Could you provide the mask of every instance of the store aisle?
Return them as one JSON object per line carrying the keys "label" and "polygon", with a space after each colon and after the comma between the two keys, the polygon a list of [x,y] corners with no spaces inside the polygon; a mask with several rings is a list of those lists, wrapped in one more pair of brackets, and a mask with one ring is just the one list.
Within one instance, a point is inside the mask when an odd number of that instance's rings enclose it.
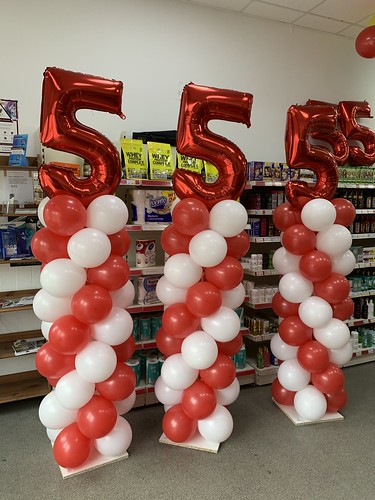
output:
{"label": "store aisle", "polygon": [[4,405],[0,406],[0,496],[2,500],[67,499],[71,500],[122,499],[165,499],[182,500],[257,499],[320,500],[373,499],[375,495],[373,483],[375,403],[373,384],[375,379],[375,362],[345,369],[346,383],[350,403],[343,409],[344,421],[295,427],[270,400],[270,387],[243,387],[239,398],[231,407],[235,425],[231,438],[221,445],[218,455],[158,444],[163,411],[161,405],[133,410],[128,416],[134,433],[129,459],[74,477],[63,480],[53,459],[48,439],[38,419],[38,399]]}

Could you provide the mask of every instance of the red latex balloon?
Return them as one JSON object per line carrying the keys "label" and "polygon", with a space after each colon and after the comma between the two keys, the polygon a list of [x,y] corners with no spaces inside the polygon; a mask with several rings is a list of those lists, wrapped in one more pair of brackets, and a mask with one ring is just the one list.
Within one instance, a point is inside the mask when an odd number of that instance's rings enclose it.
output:
{"label": "red latex balloon", "polygon": [[345,300],[348,296],[350,292],[350,286],[348,280],[342,275],[338,273],[331,273],[327,278],[321,281],[315,283],[314,288],[315,294],[328,302],[332,304],[336,304],[340,303]]}
{"label": "red latex balloon", "polygon": [[39,180],[44,192],[51,198],[56,195],[68,193],[78,197],[86,207],[96,196],[114,193],[121,179],[121,165],[117,149],[112,142],[97,131],[80,123],[76,118],[76,112],[80,109],[89,109],[116,114],[124,118],[121,112],[122,92],[123,87],[122,82],[56,68],[47,68],[44,73],[42,96],[40,135],[42,144],[53,149],[71,153],[84,158],[91,168],[90,177],[78,179],[70,169],[56,166],[52,164],[42,165],[39,169]]}
{"label": "red latex balloon", "polygon": [[335,132],[338,114],[333,106],[313,106],[293,105],[288,109],[285,137],[286,162],[292,169],[301,168],[311,170],[315,173],[317,180],[315,186],[310,188],[306,182],[300,181],[291,181],[287,183],[285,190],[287,200],[295,207],[301,209],[310,199],[319,198],[331,199],[336,191],[338,182],[338,173],[336,161],[332,153],[326,148],[310,144],[309,137],[316,132],[329,135]]}
{"label": "red latex balloon", "polygon": [[202,380],[198,380],[189,387],[183,391],[181,399],[181,406],[186,415],[193,420],[200,420],[208,417],[215,409],[217,402],[216,395],[213,389],[206,384]]}
{"label": "red latex balloon", "polygon": [[89,438],[96,439],[103,437],[111,431],[115,425],[117,420],[117,412],[115,406],[111,401],[100,395],[94,395],[89,402],[78,410],[77,417],[77,424],[80,431]]}
{"label": "red latex balloon", "polygon": [[131,358],[133,356],[135,349],[135,341],[133,336],[130,336],[126,341],[118,345],[115,345],[111,347],[116,351],[117,360],[120,362],[124,362]]}
{"label": "red latex balloon", "polygon": [[288,301],[278,292],[272,297],[272,308],[276,315],[284,318],[290,316],[298,316],[298,310],[300,303],[292,303]]}
{"label": "red latex balloon", "polygon": [[50,386],[51,385],[52,387],[56,387],[56,386],[61,377],[47,377],[47,380]]}
{"label": "red latex balloon", "polygon": [[77,423],[73,423],[62,430],[57,436],[53,446],[53,453],[55,460],[60,467],[71,469],[76,468],[85,463],[89,457],[93,448],[93,444],[91,439],[82,434],[78,427]]}
{"label": "red latex balloon", "polygon": [[166,356],[171,356],[169,355],[180,353],[183,340],[183,338],[177,338],[173,335],[168,334],[163,328],[159,328],[159,329],[156,335],[156,340],[157,348]]}
{"label": "red latex balloon", "polygon": [[201,86],[190,83],[183,89],[177,131],[177,149],[179,153],[195,158],[203,159],[215,165],[219,172],[218,179],[213,183],[209,184],[204,182],[200,173],[191,172],[183,169],[175,169],[173,177],[174,190],[180,199],[191,197],[201,200],[210,208],[216,203],[225,199],[237,199],[245,187],[247,162],[245,156],[237,146],[226,138],[212,132],[208,127],[208,121],[213,120],[222,120],[246,124],[249,128],[253,96],[247,93],[237,92],[232,90]]}
{"label": "red latex balloon", "polygon": [[192,236],[186,235],[182,233],[177,230],[175,224],[172,223],[163,230],[161,237],[161,245],[163,249],[167,254],[171,256],[180,253],[189,253],[189,244]]}
{"label": "red latex balloon", "polygon": [[125,399],[131,395],[135,388],[136,382],[136,377],[134,371],[127,365],[121,362],[118,362],[114,371],[110,377],[103,381],[95,384],[97,391],[104,397],[112,401],[121,400]]}
{"label": "red latex balloon", "polygon": [[112,299],[109,291],[97,285],[93,285],[89,284],[82,287],[73,297],[71,303],[73,315],[80,321],[84,323],[91,324],[101,321],[110,313],[112,306]]}
{"label": "red latex balloon", "polygon": [[236,287],[242,282],[243,274],[243,269],[239,261],[233,257],[227,255],[217,266],[206,268],[204,273],[205,275],[205,279],[216,287],[221,290],[228,290]]}
{"label": "red latex balloon", "polygon": [[326,369],[329,364],[329,354],[327,348],[317,341],[313,340],[307,342],[299,347],[297,354],[297,359],[300,365],[306,370],[313,373],[321,372]]}
{"label": "red latex balloon", "polygon": [[110,291],[117,290],[125,285],[129,279],[130,271],[129,265],[121,255],[111,254],[105,262],[99,266],[87,269],[87,281],[88,283],[100,286]]}
{"label": "red latex balloon", "polygon": [[59,318],[52,324],[48,336],[50,345],[58,352],[62,354],[76,354],[87,345],[90,339],[91,333],[91,326],[81,322],[72,315],[67,315]]}
{"label": "red latex balloon", "polygon": [[355,42],[355,48],[358,54],[362,57],[369,59],[375,57],[375,26],[371,25],[362,30],[358,35]]}
{"label": "red latex balloon", "polygon": [[337,304],[332,304],[333,313],[333,317],[339,319],[343,321],[350,318],[353,315],[355,306],[354,301],[349,297],[348,297],[341,302]]}
{"label": "red latex balloon", "polygon": [[186,305],[189,310],[194,316],[201,317],[209,316],[219,309],[222,303],[221,291],[209,282],[199,282],[188,289],[186,297]]}
{"label": "red latex balloon", "polygon": [[174,208],[172,215],[172,219],[175,229],[186,236],[192,236],[208,228],[209,218],[209,212],[206,206],[202,201],[192,198],[186,198],[177,203],[177,204]]}
{"label": "red latex balloon", "polygon": [[316,238],[315,233],[302,224],[297,224],[288,227],[284,232],[282,241],[283,245],[287,251],[295,255],[302,255],[313,250],[315,248]]}
{"label": "red latex balloon", "polygon": [[339,391],[333,394],[325,394],[325,397],[327,401],[327,412],[336,412],[338,411],[346,405],[348,397],[347,398],[347,393],[344,387],[342,387]]}
{"label": "red latex balloon", "polygon": [[303,323],[299,316],[288,316],[282,320],[279,326],[279,334],[282,340],[286,343],[293,346],[299,346],[312,339],[313,330]]}
{"label": "red latex balloon", "polygon": [[335,224],[339,224],[346,227],[352,224],[356,216],[356,210],[353,204],[348,200],[344,198],[336,198],[331,201],[336,210],[336,215]]}
{"label": "red latex balloon", "polygon": [[281,385],[277,377],[273,382],[271,388],[272,397],[277,403],[288,406],[292,406],[294,403],[294,399],[296,392],[293,392],[286,389]]}
{"label": "red latex balloon", "polygon": [[172,441],[177,443],[184,442],[192,438],[195,433],[197,429],[197,421],[189,418],[184,412],[180,404],[171,407],[165,414],[162,421],[162,428],[164,433],[168,439]]}
{"label": "red latex balloon", "polygon": [[124,227],[123,229],[116,233],[109,235],[107,235],[111,243],[111,253],[123,256],[127,253],[130,247],[131,243],[131,239],[127,231]]}
{"label": "red latex balloon", "polygon": [[273,221],[276,227],[281,231],[285,231],[287,228],[296,224],[302,224],[301,217],[301,211],[295,208],[288,202],[279,205],[274,211],[273,216]]}
{"label": "red latex balloon", "polygon": [[83,204],[75,197],[68,195],[59,195],[49,200],[44,209],[43,216],[48,229],[61,236],[70,236],[85,227],[87,216],[86,210]]}
{"label": "red latex balloon", "polygon": [[234,364],[232,360],[227,356],[219,352],[217,358],[215,361],[210,367],[199,372],[200,378],[209,386],[214,389],[222,389],[228,387],[234,380],[236,376],[236,369]]}
{"label": "red latex balloon", "polygon": [[237,336],[233,339],[231,341],[225,342],[216,342],[218,347],[218,351],[223,354],[229,357],[234,356],[240,349],[243,343],[243,337],[241,332],[239,332]]}
{"label": "red latex balloon", "polygon": [[32,239],[31,246],[32,252],[36,259],[45,264],[53,260],[61,258],[69,258],[67,250],[67,246],[69,239],[69,237],[58,235],[47,228],[42,228],[35,233]]}
{"label": "red latex balloon", "polygon": [[312,373],[311,380],[314,386],[319,390],[325,394],[330,393],[334,394],[343,388],[345,382],[345,378],[343,372],[337,365],[333,363],[329,363],[325,370],[318,373]]}
{"label": "red latex balloon", "polygon": [[227,256],[231,256],[237,259],[241,259],[243,257],[248,253],[250,246],[250,238],[248,234],[244,231],[240,232],[237,236],[225,238],[227,245]]}
{"label": "red latex balloon", "polygon": [[172,304],[164,311],[162,318],[162,326],[166,333],[176,338],[182,339],[191,333],[198,330],[200,322],[199,319],[190,312],[185,303],[178,303]]}
{"label": "red latex balloon", "polygon": [[40,374],[49,378],[60,378],[67,373],[75,369],[75,356],[65,355],[61,354],[54,350],[49,341],[47,342],[37,350],[35,361],[35,365]]}
{"label": "red latex balloon", "polygon": [[358,141],[362,143],[362,147],[351,145],[349,147],[349,165],[370,166],[375,162],[375,132],[364,126],[358,123],[357,118],[372,118],[370,104],[366,101],[341,101],[339,104],[339,112],[340,126],[348,141]]}
{"label": "red latex balloon", "polygon": [[327,278],[331,274],[332,268],[332,263],[330,257],[326,254],[317,250],[313,250],[308,252],[301,257],[299,264],[299,269],[301,274],[307,279],[313,282],[321,281]]}

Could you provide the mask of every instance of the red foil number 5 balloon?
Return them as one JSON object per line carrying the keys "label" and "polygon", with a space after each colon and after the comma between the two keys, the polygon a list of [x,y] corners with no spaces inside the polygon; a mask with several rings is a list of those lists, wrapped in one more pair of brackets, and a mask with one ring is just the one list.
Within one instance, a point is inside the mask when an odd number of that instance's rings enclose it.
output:
{"label": "red foil number 5 balloon", "polygon": [[56,68],[47,68],[44,74],[40,128],[41,142],[48,147],[77,155],[85,159],[91,165],[91,174],[88,178],[79,179],[68,169],[49,164],[42,165],[39,170],[39,179],[44,192],[50,197],[59,194],[70,194],[79,198],[86,207],[95,198],[100,195],[111,194],[116,190],[121,178],[121,166],[119,156],[116,148],[109,140],[97,131],[80,123],[76,118],[76,112],[80,109],[89,109],[117,114],[122,118],[126,118],[121,112],[121,103],[123,86],[122,82],[74,72]]}
{"label": "red foil number 5 balloon", "polygon": [[310,145],[309,136],[317,132],[326,135],[334,133],[337,121],[337,111],[331,106],[313,106],[293,105],[288,109],[285,139],[286,158],[288,165],[292,168],[302,168],[314,171],[317,178],[316,185],[311,189],[305,181],[289,181],[286,186],[286,195],[291,204],[297,208],[302,209],[305,204],[312,199],[317,198],[331,199],[336,191],[338,180],[337,164],[334,156],[325,148],[315,145]]}
{"label": "red foil number 5 balloon", "polygon": [[200,86],[191,83],[185,86],[182,96],[177,133],[177,149],[180,153],[188,156],[205,160],[215,165],[219,173],[218,179],[213,183],[209,184],[204,182],[200,174],[180,169],[175,170],[173,178],[174,190],[179,198],[192,197],[200,200],[205,203],[208,208],[225,199],[237,199],[245,187],[246,181],[246,158],[239,148],[233,143],[227,139],[210,131],[207,125],[209,121],[214,119],[230,121],[245,124],[250,128],[250,118],[253,95],[231,90]]}

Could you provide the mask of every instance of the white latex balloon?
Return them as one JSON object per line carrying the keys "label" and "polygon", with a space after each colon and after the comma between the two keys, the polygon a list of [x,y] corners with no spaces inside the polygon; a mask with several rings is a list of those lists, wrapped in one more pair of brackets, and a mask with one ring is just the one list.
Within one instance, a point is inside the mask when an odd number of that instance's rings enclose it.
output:
{"label": "white latex balloon", "polygon": [[191,257],[199,266],[206,267],[212,267],[218,265],[225,258],[227,251],[227,244],[225,238],[217,232],[212,230],[205,230],[198,233],[190,240],[189,247],[189,253]]}
{"label": "white latex balloon", "polygon": [[61,429],[77,421],[77,411],[75,408],[74,410],[65,408],[59,403],[56,397],[55,391],[52,391],[44,397],[40,404],[39,409],[39,418],[42,424],[46,427],[50,429]]}
{"label": "white latex balloon", "polygon": [[108,235],[114,234],[124,228],[128,220],[128,210],[126,204],[119,198],[113,195],[101,195],[93,200],[87,207],[87,220],[86,227],[98,229]]}
{"label": "white latex balloon", "polygon": [[317,388],[312,385],[308,385],[308,386],[301,390],[296,393],[294,399],[294,405],[295,409],[299,416],[305,419],[312,421],[318,420],[324,416],[326,412],[327,408],[327,402],[324,394],[320,392]]}
{"label": "white latex balloon", "polygon": [[288,359],[281,364],[278,370],[278,378],[281,385],[286,389],[290,391],[299,391],[305,388],[308,384],[310,380],[310,373],[302,368],[296,359]]}
{"label": "white latex balloon", "polygon": [[273,261],[273,266],[280,274],[284,275],[290,272],[299,272],[299,263],[302,255],[294,255],[287,251],[284,247],[279,247],[275,252],[273,256],[272,263]]}
{"label": "white latex balloon", "polygon": [[91,325],[91,334],[94,339],[112,345],[118,345],[126,341],[131,336],[133,327],[133,320],[130,314],[124,309],[117,307],[112,307],[112,308],[108,316],[102,320]]}
{"label": "white latex balloon", "polygon": [[244,301],[246,293],[244,286],[241,282],[237,287],[227,290],[221,290],[222,301],[222,305],[230,308],[235,309],[241,306]]}
{"label": "white latex balloon", "polygon": [[124,309],[128,308],[131,305],[133,305],[135,296],[135,289],[132,281],[128,280],[126,284],[121,288],[117,290],[110,292],[112,299],[112,303],[113,307],[120,307]]}
{"label": "white latex balloon", "polygon": [[213,412],[205,419],[198,421],[198,430],[204,439],[210,442],[215,443],[221,443],[229,438],[233,430],[233,420],[232,416],[228,410],[222,405],[218,404]]}
{"label": "white latex balloon", "polygon": [[325,199],[321,198],[312,199],[312,200],[305,204],[301,212],[301,218],[304,225],[310,229],[314,231],[320,231],[325,230],[332,226],[336,218],[336,210],[333,204],[329,201]]}
{"label": "white latex balloon", "polygon": [[328,302],[321,298],[317,296],[311,296],[302,302],[299,307],[298,313],[302,322],[311,328],[316,328],[321,327],[327,323],[333,316],[333,312],[332,308]]}
{"label": "white latex balloon", "polygon": [[94,228],[88,227],[77,232],[69,238],[67,249],[69,257],[77,264],[82,267],[89,268],[93,268],[101,265],[107,260],[111,252],[111,244],[109,238],[104,232]]}
{"label": "white latex balloon", "polygon": [[114,401],[113,402],[114,405],[117,411],[118,415],[122,415],[125,414],[132,409],[136,400],[136,391],[134,390],[131,395],[127,398],[122,400]]}
{"label": "white latex balloon", "polygon": [[81,378],[76,370],[72,370],[59,379],[56,385],[55,394],[58,401],[63,407],[70,409],[78,409],[88,403],[94,394],[95,390],[95,384]]}
{"label": "white latex balloon", "polygon": [[329,322],[322,326],[323,327],[313,329],[313,335],[317,341],[324,345],[328,349],[339,349],[345,346],[349,342],[350,338],[350,332],[348,326],[342,321],[333,317]]}
{"label": "white latex balloon", "polygon": [[351,273],[354,268],[356,263],[356,259],[352,251],[349,250],[344,253],[332,259],[332,272],[336,272],[345,276]]}
{"label": "white latex balloon", "polygon": [[180,254],[176,254],[170,257],[165,264],[164,269],[164,274],[167,281],[172,285],[178,288],[188,288],[200,281],[203,272],[202,267],[195,263],[189,254],[181,253]]}
{"label": "white latex balloon", "polygon": [[183,358],[182,359],[182,354],[178,353],[179,354],[174,354],[168,357],[163,364],[161,371],[161,376],[165,384],[172,389],[177,390],[183,390],[193,384],[198,377],[199,371],[187,365]]}
{"label": "white latex balloon", "polygon": [[185,338],[182,343],[181,350],[182,357],[189,366],[198,370],[205,369],[212,365],[216,360],[218,353],[218,347],[213,337],[204,331],[197,331],[192,333]]}
{"label": "white latex balloon", "polygon": [[90,382],[102,382],[112,375],[116,367],[117,361],[117,357],[113,348],[109,345],[105,343],[97,341],[93,341],[88,344],[76,355],[75,366],[78,373],[82,378]]}
{"label": "white latex balloon", "polygon": [[70,297],[76,293],[86,283],[87,275],[85,269],[74,262],[71,259],[65,258],[55,259],[46,264],[41,272],[40,277],[41,287],[50,294],[56,297]]}
{"label": "white latex balloon", "polygon": [[224,406],[231,404],[236,400],[240,392],[240,386],[239,381],[236,377],[233,382],[227,387],[222,389],[215,389],[216,399],[217,397],[217,403]]}
{"label": "white latex balloon", "polygon": [[351,234],[347,228],[341,225],[333,224],[332,226],[325,230],[318,232],[316,239],[316,248],[321,251],[325,253],[331,257],[335,257],[339,256],[343,254],[350,249],[352,242],[352,238]]}
{"label": "white latex balloon", "polygon": [[331,362],[338,365],[338,366],[342,366],[347,363],[352,359],[353,351],[351,342],[349,342],[342,347],[338,349],[330,349],[328,350],[329,354],[329,358],[330,362]]}
{"label": "white latex balloon", "polygon": [[38,291],[33,300],[33,309],[36,316],[41,320],[45,322],[53,322],[62,316],[71,314],[71,297],[66,297],[62,298],[56,297],[50,294],[43,289]]}
{"label": "white latex balloon", "polygon": [[63,429],[52,429],[46,428],[47,435],[51,442],[53,444],[59,434]]}
{"label": "white latex balloon", "polygon": [[244,206],[239,202],[232,200],[224,200],[219,202],[211,209],[209,219],[209,228],[215,231],[225,237],[233,237],[242,232],[245,228],[248,222],[248,215]]}
{"label": "white latex balloon", "polygon": [[47,340],[49,340],[49,332],[51,327],[53,323],[51,322],[42,321],[41,324],[41,331],[43,335],[46,339]]}
{"label": "white latex balloon", "polygon": [[234,339],[239,333],[241,326],[239,317],[233,309],[223,306],[221,306],[217,311],[209,316],[201,318],[201,326],[203,330],[213,337],[216,341],[223,342],[227,342]]}
{"label": "white latex balloon", "polygon": [[281,360],[294,359],[296,358],[299,346],[292,346],[288,344],[283,341],[278,333],[271,338],[270,347],[272,352],[275,357]]}
{"label": "white latex balloon", "polygon": [[160,402],[165,405],[169,406],[169,407],[180,403],[183,391],[181,390],[175,390],[166,385],[161,376],[157,378],[155,385],[155,395]]}
{"label": "white latex balloon", "polygon": [[170,284],[167,280],[165,276],[162,276],[158,281],[156,287],[156,293],[159,300],[164,304],[170,305],[176,303],[181,303],[185,302],[187,292],[187,288],[179,288]]}
{"label": "white latex balloon", "polygon": [[46,205],[50,199],[49,197],[46,197],[39,203],[38,208],[38,217],[43,226],[46,227],[46,224],[44,218],[44,209]]}
{"label": "white latex balloon", "polygon": [[118,415],[116,423],[114,427],[108,434],[101,438],[94,440],[94,446],[101,455],[113,457],[119,456],[125,454],[129,447],[131,443],[132,439],[132,430],[129,423],[122,417]]}
{"label": "white latex balloon", "polygon": [[305,278],[298,272],[290,272],[281,277],[279,284],[279,290],[282,296],[288,301],[294,303],[298,303],[302,302],[311,296],[313,292],[314,288],[313,283]]}

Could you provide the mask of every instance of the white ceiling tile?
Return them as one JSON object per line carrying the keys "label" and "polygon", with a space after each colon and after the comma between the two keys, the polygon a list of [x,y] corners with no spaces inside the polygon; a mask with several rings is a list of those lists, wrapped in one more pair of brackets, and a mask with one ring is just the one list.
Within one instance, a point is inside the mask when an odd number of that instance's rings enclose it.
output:
{"label": "white ceiling tile", "polygon": [[301,16],[301,12],[273,5],[266,4],[262,2],[258,1],[253,1],[243,12],[254,16],[263,17],[269,19],[290,23],[294,21]]}
{"label": "white ceiling tile", "polygon": [[267,0],[267,4],[268,3],[297,10],[305,12],[308,12],[313,8],[319,4],[323,0]]}
{"label": "white ceiling tile", "polygon": [[323,16],[325,16],[354,23],[361,20],[367,16],[369,16],[375,12],[375,4],[374,0],[326,0],[318,6],[313,9],[312,13]]}
{"label": "white ceiling tile", "polygon": [[355,25],[351,25],[338,33],[341,35],[344,35],[353,38],[357,38],[358,34],[364,29],[362,26]]}
{"label": "white ceiling tile", "polygon": [[340,21],[314,15],[310,14],[305,14],[293,24],[301,26],[333,33],[337,33],[345,28],[349,26],[349,24]]}
{"label": "white ceiling tile", "polygon": [[242,9],[248,5],[250,0],[189,0],[191,3],[208,6],[218,8],[234,11],[242,11]]}
{"label": "white ceiling tile", "polygon": [[365,18],[361,20],[356,23],[357,24],[361,26],[366,27],[368,26],[370,21],[373,16],[374,15],[369,15],[371,16],[366,16]]}

